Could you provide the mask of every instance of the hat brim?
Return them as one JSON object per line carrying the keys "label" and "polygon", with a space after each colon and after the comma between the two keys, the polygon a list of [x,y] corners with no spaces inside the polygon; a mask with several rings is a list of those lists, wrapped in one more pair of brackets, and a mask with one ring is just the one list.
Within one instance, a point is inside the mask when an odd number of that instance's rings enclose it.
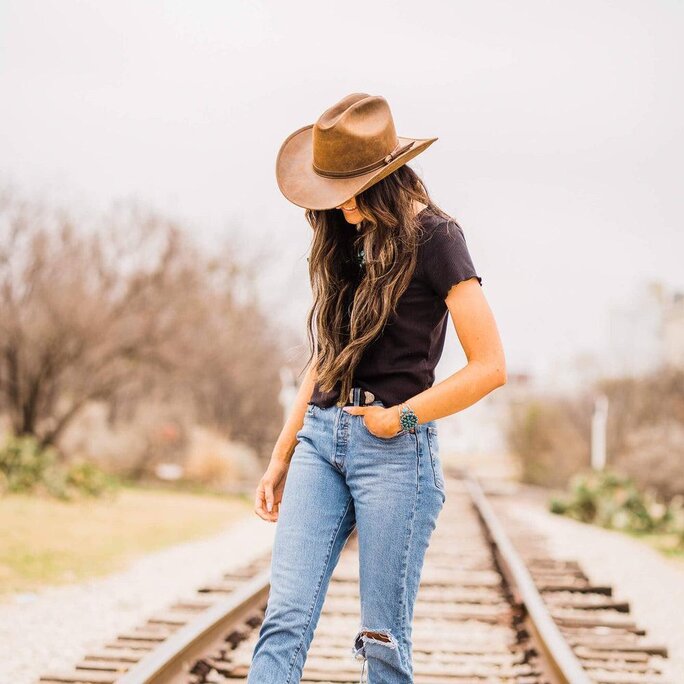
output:
{"label": "hat brim", "polygon": [[362,175],[349,178],[329,178],[318,175],[312,168],[313,150],[313,124],[295,130],[282,144],[276,159],[276,179],[281,192],[292,203],[306,209],[323,210],[335,208],[366,189],[421,153],[435,141],[438,137],[423,139],[397,136],[401,146],[413,141],[412,147],[394,159],[387,165]]}

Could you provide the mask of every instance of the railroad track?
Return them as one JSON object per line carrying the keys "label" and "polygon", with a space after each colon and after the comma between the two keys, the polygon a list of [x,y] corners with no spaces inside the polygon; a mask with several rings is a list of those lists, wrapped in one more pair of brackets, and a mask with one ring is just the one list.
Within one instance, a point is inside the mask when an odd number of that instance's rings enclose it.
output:
{"label": "railroad track", "polygon": [[[630,618],[628,604],[613,599],[610,587],[593,585],[575,562],[549,558],[541,541],[522,530],[505,528],[478,482],[466,473],[446,470],[447,500],[428,549],[414,614],[413,633],[414,680],[416,684],[673,684],[661,674],[662,659],[667,657],[666,648],[646,641],[645,634]],[[213,684],[245,682],[252,653],[268,598],[270,556],[266,555],[215,583],[200,588],[193,598],[178,602],[129,633],[123,634],[84,658],[71,672],[44,674],[39,684]],[[349,538],[332,578],[301,681],[312,684],[357,684],[363,663],[352,657],[350,639],[359,625],[357,540],[355,534]]]}

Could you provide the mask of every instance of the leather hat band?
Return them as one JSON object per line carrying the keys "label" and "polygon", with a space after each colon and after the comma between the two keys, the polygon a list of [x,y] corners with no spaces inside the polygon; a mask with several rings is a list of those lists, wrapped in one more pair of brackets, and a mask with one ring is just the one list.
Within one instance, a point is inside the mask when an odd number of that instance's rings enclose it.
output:
{"label": "leather hat band", "polygon": [[326,171],[319,168],[312,162],[313,169],[318,175],[331,178],[347,178],[354,177],[365,174],[388,164],[398,156],[412,147],[415,141],[411,141],[405,145],[397,144],[393,151],[378,161],[354,170],[341,172],[336,172]]}

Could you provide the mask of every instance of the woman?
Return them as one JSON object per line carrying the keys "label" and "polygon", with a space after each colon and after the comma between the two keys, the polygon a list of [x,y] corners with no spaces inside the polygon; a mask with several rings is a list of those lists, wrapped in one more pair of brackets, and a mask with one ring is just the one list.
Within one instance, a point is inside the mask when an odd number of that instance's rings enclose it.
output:
{"label": "woman", "polygon": [[[460,226],[432,202],[420,178],[405,164],[437,139],[398,138],[386,99],[355,92],[325,111],[315,123],[293,132],[281,146],[275,168],[279,187],[287,199],[306,209],[305,216],[314,231],[309,266],[314,301],[306,323],[311,352],[304,379],[256,492],[255,511],[263,519],[278,523],[273,547],[270,594],[248,677],[248,684],[288,684],[299,682],[329,583],[341,551],[354,526],[358,531],[361,621],[350,652],[364,661],[370,684],[407,684],[413,681],[411,630],[414,606],[426,549],[446,498],[435,420],[466,408],[506,381],[504,356],[495,321],[484,296]],[[434,386],[434,368],[442,353],[448,319],[449,313],[468,360],[467,366]]]}

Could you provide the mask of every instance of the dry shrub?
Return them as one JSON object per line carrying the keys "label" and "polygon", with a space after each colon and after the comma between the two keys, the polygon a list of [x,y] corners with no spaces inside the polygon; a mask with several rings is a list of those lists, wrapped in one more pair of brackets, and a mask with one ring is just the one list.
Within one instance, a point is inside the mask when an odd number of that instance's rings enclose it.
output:
{"label": "dry shrub", "polygon": [[572,475],[587,465],[589,461],[590,439],[587,399],[575,400],[549,397],[542,399],[533,399],[513,404],[510,409],[507,436],[509,449],[520,462],[524,481],[544,486],[555,487],[564,486]]}
{"label": "dry shrub", "polygon": [[[605,394],[609,399],[607,429],[607,454],[608,466],[633,478],[639,487],[655,487],[659,494],[668,497],[684,492],[684,370],[665,367],[645,376],[605,379],[597,383],[596,391]],[[591,418],[593,410],[592,393],[572,398],[540,397],[512,404],[508,429],[508,444],[522,464],[524,480],[546,486],[565,486],[573,474],[590,465]]]}
{"label": "dry shrub", "polygon": [[655,488],[661,494],[667,498],[684,493],[684,424],[672,420],[642,426],[630,431],[625,440],[625,445],[622,452],[616,455],[616,463],[621,471],[631,476],[642,486]]}
{"label": "dry shrub", "polygon": [[135,409],[132,413],[114,420],[107,402],[92,402],[85,407],[66,429],[60,441],[60,446],[71,459],[78,458],[92,460],[108,471],[129,479],[137,480],[153,478],[158,463],[172,463],[182,465],[188,446],[188,435],[192,428],[195,417],[190,407],[180,400],[156,401],[151,398],[148,402],[136,404]]}
{"label": "dry shrub", "polygon": [[653,486],[666,497],[684,493],[684,390],[684,370],[668,366],[647,375],[604,380],[599,384],[600,388],[609,398],[607,447],[609,464],[632,476],[640,487]]}
{"label": "dry shrub", "polygon": [[608,430],[608,442],[609,452],[618,456],[623,455],[629,448],[630,435],[644,427],[673,422],[684,426],[684,370],[666,366],[655,372],[643,376],[618,378],[603,380],[597,386],[609,399]]}
{"label": "dry shrub", "polygon": [[254,452],[245,445],[227,440],[209,429],[195,428],[192,433],[185,463],[185,478],[213,488],[222,489],[233,487],[238,487],[240,483],[252,482],[258,469],[258,462]]}

